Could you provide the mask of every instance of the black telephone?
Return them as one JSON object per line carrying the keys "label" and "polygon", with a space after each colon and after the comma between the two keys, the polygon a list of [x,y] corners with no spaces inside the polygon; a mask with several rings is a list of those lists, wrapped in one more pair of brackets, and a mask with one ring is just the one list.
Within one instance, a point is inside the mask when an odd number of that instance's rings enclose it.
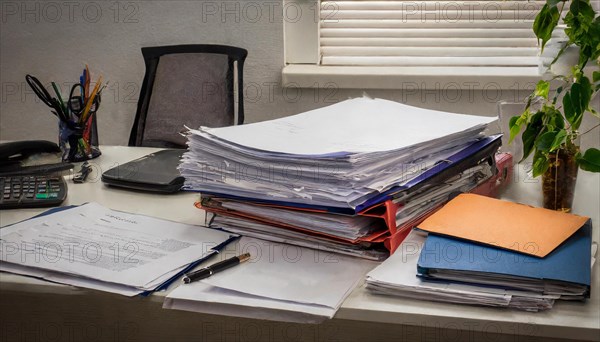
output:
{"label": "black telephone", "polygon": [[31,140],[29,141],[17,141],[0,144],[0,165],[4,165],[7,163],[15,162],[23,159],[33,154],[42,153],[57,153],[61,151],[58,145],[50,141],[38,140]]}
{"label": "black telephone", "polygon": [[59,171],[67,170],[73,168],[73,164],[65,163],[44,164],[24,166],[20,163],[35,154],[48,153],[61,153],[59,146],[52,142],[39,140],[19,141],[0,144],[0,209],[15,209],[33,207],[43,207],[60,205],[65,199],[67,195],[67,186]]}
{"label": "black telephone", "polygon": [[50,141],[38,140],[31,140],[27,141],[19,141],[4,143],[0,144],[0,175],[33,174],[54,172],[71,169],[74,165],[67,163],[60,163],[44,164],[28,166],[24,166],[20,163],[32,155],[44,153],[60,153],[61,151],[58,145]]}

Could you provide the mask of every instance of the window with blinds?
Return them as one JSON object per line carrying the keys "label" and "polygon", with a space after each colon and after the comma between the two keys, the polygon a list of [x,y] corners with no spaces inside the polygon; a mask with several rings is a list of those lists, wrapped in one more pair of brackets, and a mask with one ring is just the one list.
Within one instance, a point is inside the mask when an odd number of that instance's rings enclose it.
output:
{"label": "window with blinds", "polygon": [[414,66],[457,67],[538,67],[539,49],[532,27],[536,15],[546,1],[531,0],[465,0],[453,1],[431,0],[349,0],[345,1],[322,1],[320,8],[319,43],[320,65],[337,66]]}

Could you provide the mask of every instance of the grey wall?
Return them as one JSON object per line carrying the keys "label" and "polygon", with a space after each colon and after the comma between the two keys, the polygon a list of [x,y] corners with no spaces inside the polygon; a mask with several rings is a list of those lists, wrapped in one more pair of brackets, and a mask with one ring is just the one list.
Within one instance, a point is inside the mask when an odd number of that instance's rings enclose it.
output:
{"label": "grey wall", "polygon": [[[111,83],[104,93],[102,105],[98,115],[99,132],[101,144],[126,144],[134,116],[144,69],[140,48],[146,46],[199,43],[208,43],[240,46],[249,50],[245,71],[245,101],[247,122],[255,122],[290,115],[336,102],[351,97],[362,95],[363,91],[331,88],[313,89],[281,88],[281,70],[284,64],[283,20],[294,20],[282,14],[282,1],[131,1],[114,2],[92,1],[59,2],[45,1],[1,1],[0,59],[2,91],[0,117],[0,140],[35,139],[56,140],[57,120],[26,86],[24,76],[31,73],[47,83],[53,80],[60,83],[63,93],[68,93],[69,86],[77,80],[85,63],[89,64],[95,79],[100,73]],[[528,93],[520,90],[528,85],[518,85],[508,90],[498,90],[493,87],[488,91],[458,90],[453,86],[440,85],[439,90],[370,90],[368,95],[396,100],[418,106],[449,111],[485,115],[496,115],[496,101],[501,99],[518,100]],[[600,145],[597,134],[593,143]]]}

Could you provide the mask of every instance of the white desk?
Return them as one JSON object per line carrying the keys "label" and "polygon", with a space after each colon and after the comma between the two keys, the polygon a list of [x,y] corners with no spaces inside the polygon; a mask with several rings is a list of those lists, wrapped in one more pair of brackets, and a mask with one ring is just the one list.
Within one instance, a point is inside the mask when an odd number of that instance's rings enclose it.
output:
{"label": "white desk", "polygon": [[[103,146],[101,150],[103,155],[89,162],[92,170],[84,184],[78,184],[68,181],[69,193],[64,205],[77,205],[93,201],[115,209],[159,217],[171,220],[193,224],[199,224],[204,221],[201,212],[193,206],[194,201],[198,199],[199,195],[192,193],[181,193],[173,195],[149,195],[142,192],[128,191],[103,185],[100,179],[101,173],[113,167],[143,156],[158,150],[154,148],[133,148],[113,146]],[[23,209],[17,210],[2,211],[0,217],[0,227],[25,219],[42,212],[47,209]],[[78,163],[74,171],[78,171],[80,163]]]}
{"label": "white desk", "polygon": [[[89,290],[76,288],[8,274],[0,273],[0,340],[123,340],[134,341],[192,339],[225,341],[334,340],[397,340],[460,341],[510,341],[564,339],[600,340],[600,281],[597,262],[593,271],[592,298],[585,303],[558,302],[550,312],[530,313],[508,310],[444,304],[370,295],[362,285],[351,294],[333,320],[317,326],[280,323],[200,314],[161,309],[164,293],[159,293],[146,298],[130,298]],[[66,204],[81,204],[92,200],[111,208],[195,224],[202,224],[205,216],[192,205],[198,198],[197,194],[153,195],[107,187],[100,182],[101,171],[151,152],[156,149],[103,146],[103,156],[91,162],[94,170],[85,184],[69,184],[69,196]],[[594,241],[599,241],[600,189],[600,175],[581,172],[578,180],[574,212],[593,217]],[[532,180],[521,170],[503,197],[527,204],[539,205],[541,201],[539,180]],[[43,211],[42,209],[0,211],[0,225],[4,226],[30,217]]]}

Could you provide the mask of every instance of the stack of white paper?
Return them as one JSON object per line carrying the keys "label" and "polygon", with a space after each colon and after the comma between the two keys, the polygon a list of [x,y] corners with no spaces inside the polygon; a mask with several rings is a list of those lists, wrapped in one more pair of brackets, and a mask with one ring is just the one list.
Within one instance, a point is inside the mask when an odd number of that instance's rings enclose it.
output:
{"label": "stack of white paper", "polygon": [[444,281],[427,281],[417,277],[417,262],[426,237],[413,230],[393,255],[367,275],[367,288],[374,293],[409,298],[463,304],[503,307],[507,307],[530,311],[550,310],[554,302],[561,295],[542,295],[538,293],[522,291],[511,291],[494,287],[466,285]]}
{"label": "stack of white paper", "polygon": [[292,230],[283,229],[270,225],[254,221],[228,216],[216,215],[212,221],[210,226],[214,228],[224,229],[231,232],[246,236],[305,247],[311,248],[328,252],[332,252],[355,256],[371,260],[384,260],[390,253],[386,250],[381,248],[375,249],[368,249],[360,244],[351,244],[324,238],[318,235],[312,235]]}
{"label": "stack of white paper", "polygon": [[194,283],[181,285],[170,293],[165,300],[164,307],[174,309],[290,322],[317,323],[334,316],[344,300],[363,278],[368,271],[377,265],[374,262],[293,246],[243,237],[239,242],[241,250],[250,252],[252,256],[250,261]]}
{"label": "stack of white paper", "polygon": [[224,208],[238,212],[271,219],[275,222],[279,222],[338,237],[351,240],[355,240],[376,231],[386,229],[385,225],[370,217],[360,216],[335,215],[285,209],[267,206],[262,206],[245,202],[229,201],[222,201],[221,204]]}
{"label": "stack of white paper", "polygon": [[[242,235],[346,254],[374,260],[383,260],[390,254],[384,248],[377,248],[376,243],[368,244],[369,239],[360,239],[368,235],[383,236],[388,229],[383,219],[379,217],[321,213],[261,205],[255,203],[208,197],[203,199],[203,208],[223,208],[228,210],[223,214],[207,215],[207,224],[212,227],[224,229]],[[484,162],[441,182],[434,182],[416,191],[405,194],[393,202],[401,204],[396,213],[396,226],[398,230],[410,229],[406,225],[437,208],[447,201],[453,192],[469,192],[483,181],[492,177],[494,166]]]}
{"label": "stack of white paper", "polygon": [[229,240],[230,234],[220,231],[107,209],[96,203],[90,203],[81,206],[28,220],[0,230],[0,271],[9,272],[41,278],[56,282],[133,296],[148,291],[152,291],[175,277],[189,265],[214,253],[213,249]]}
{"label": "stack of white paper", "polygon": [[406,183],[437,163],[462,150],[470,143],[481,137],[488,124],[496,118],[448,113],[413,107],[381,99],[359,98],[293,116],[270,121],[239,126],[191,130],[188,137],[189,151],[184,155],[180,170],[186,180],[185,187],[190,190],[272,201],[342,208],[353,208],[375,194]]}
{"label": "stack of white paper", "polygon": [[396,212],[396,226],[400,227],[420,216],[431,211],[431,210],[440,206],[449,200],[449,196],[453,193],[469,192],[479,184],[483,180],[489,179],[495,172],[495,166],[484,163],[468,169],[460,173],[440,184],[429,184],[424,188],[401,197],[394,199],[394,203],[402,203],[402,207]]}

